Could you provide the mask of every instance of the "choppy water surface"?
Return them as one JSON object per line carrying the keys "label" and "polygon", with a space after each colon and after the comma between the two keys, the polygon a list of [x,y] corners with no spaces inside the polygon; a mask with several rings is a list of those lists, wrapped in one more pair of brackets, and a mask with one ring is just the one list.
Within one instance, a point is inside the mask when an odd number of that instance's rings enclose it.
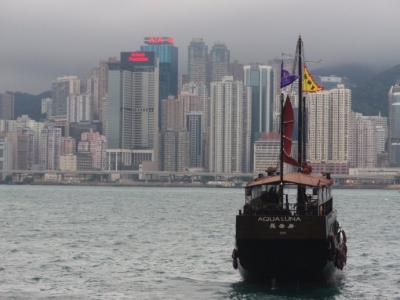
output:
{"label": "choppy water surface", "polygon": [[316,299],[400,299],[400,193],[396,191],[366,190],[335,190],[335,207],[339,210],[339,220],[347,233],[349,252],[348,264],[344,272],[337,273],[330,283],[320,286],[278,286],[274,288],[244,283],[237,272],[232,269],[230,256],[233,248],[235,216],[243,201],[243,191],[239,189],[159,188],[70,187],[29,186],[0,186],[0,299],[44,299],[48,298],[97,299],[294,299],[299,298]]}

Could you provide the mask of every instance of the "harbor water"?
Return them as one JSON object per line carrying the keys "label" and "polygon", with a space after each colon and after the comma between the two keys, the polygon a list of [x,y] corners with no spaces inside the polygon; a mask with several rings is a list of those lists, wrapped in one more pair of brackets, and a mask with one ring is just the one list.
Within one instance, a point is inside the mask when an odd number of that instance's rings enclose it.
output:
{"label": "harbor water", "polygon": [[343,272],[337,272],[326,282],[315,284],[264,285],[244,283],[239,274],[232,267],[231,254],[234,246],[235,214],[243,206],[244,191],[240,189],[205,188],[89,187],[61,186],[11,186],[1,185],[0,190],[0,299],[400,299],[400,193],[396,191],[374,190],[334,190],[334,205],[338,212],[338,219],[348,236],[348,262]]}

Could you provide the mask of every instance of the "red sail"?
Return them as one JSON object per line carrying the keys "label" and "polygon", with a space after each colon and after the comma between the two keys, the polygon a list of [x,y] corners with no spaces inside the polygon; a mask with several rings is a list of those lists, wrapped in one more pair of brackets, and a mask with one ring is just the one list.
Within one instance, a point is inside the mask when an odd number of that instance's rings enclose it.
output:
{"label": "red sail", "polygon": [[294,115],[293,108],[289,97],[288,95],[284,105],[283,112],[283,161],[287,163],[295,166],[299,166],[299,163],[295,159],[291,157],[292,141],[293,132],[294,126]]}

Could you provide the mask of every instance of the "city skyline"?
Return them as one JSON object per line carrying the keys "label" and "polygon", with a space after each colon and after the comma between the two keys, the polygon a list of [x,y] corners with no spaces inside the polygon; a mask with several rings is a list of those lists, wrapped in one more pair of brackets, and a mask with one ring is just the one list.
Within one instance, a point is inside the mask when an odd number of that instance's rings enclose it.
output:
{"label": "city skyline", "polygon": [[[46,113],[46,119],[44,129],[36,130],[36,138],[32,132],[32,128],[26,125],[25,117],[16,123],[5,123],[3,133],[10,139],[18,153],[30,153],[30,147],[35,147],[38,134],[49,139],[53,145],[45,141],[45,149],[39,151],[45,160],[39,163],[41,169],[58,169],[62,166],[72,170],[74,163],[78,169],[91,168],[89,148],[79,141],[80,135],[90,131],[104,133],[104,141],[109,142],[102,157],[101,169],[137,169],[145,161],[152,163],[151,168],[166,171],[183,171],[190,168],[229,173],[251,172],[252,167],[260,166],[254,157],[267,149],[263,146],[263,137],[279,131],[279,114],[277,110],[279,93],[280,62],[275,61],[270,65],[245,65],[230,61],[230,50],[224,43],[216,43],[210,48],[200,40],[193,39],[188,48],[188,59],[193,68],[189,68],[189,77],[196,81],[188,82],[188,78],[182,78],[184,83],[176,95],[159,98],[159,92],[170,87],[170,73],[162,75],[159,68],[161,59],[168,58],[174,42],[173,37],[145,37],[146,44],[164,46],[155,52],[137,51],[120,53],[120,59],[101,60],[86,79],[75,76],[57,77],[51,84],[51,98],[42,99],[42,113]],[[335,173],[349,173],[349,167],[384,166],[387,160],[382,154],[386,146],[379,141],[386,139],[384,124],[386,119],[379,116],[369,117],[356,113],[355,123],[350,123],[351,101],[351,91],[342,84],[342,78],[335,76],[321,76],[331,89],[308,95],[309,129],[309,148],[308,158],[317,170],[331,170]],[[0,105],[6,113],[1,119],[11,120],[18,116],[14,115],[14,95],[10,94],[0,94]],[[34,166],[34,158],[18,154],[14,159],[14,166],[21,165],[28,169]],[[62,138],[73,138],[76,149],[63,158],[61,147]],[[373,150],[366,152],[362,149],[348,147],[348,138],[355,133],[353,137]],[[296,94],[289,90],[282,90],[293,97],[295,109],[297,105]],[[198,53],[206,57],[196,61]],[[381,121],[377,127],[374,117]],[[256,152],[255,146],[258,141],[260,146]],[[290,60],[286,60],[285,65],[291,65]],[[199,46],[200,53],[193,50]],[[179,68],[175,62],[173,69]]]}
{"label": "city skyline", "polygon": [[[291,1],[252,1],[244,3],[237,1],[206,1],[186,3],[178,1],[156,1],[150,5],[140,1],[122,2],[118,5],[88,1],[79,5],[80,9],[74,11],[74,18],[70,18],[64,13],[75,1],[60,1],[54,2],[43,0],[25,3],[24,11],[19,10],[21,1],[6,1],[2,3],[0,14],[1,23],[0,32],[3,39],[0,61],[0,91],[15,90],[38,93],[48,89],[47,82],[56,77],[72,74],[85,77],[99,60],[114,56],[122,50],[131,50],[138,49],[144,36],[159,35],[173,36],[177,47],[181,49],[180,64],[185,70],[187,60],[185,48],[193,37],[202,37],[209,46],[218,41],[224,42],[231,51],[231,61],[237,59],[244,63],[268,63],[269,60],[280,56],[282,52],[293,53],[293,42],[298,34],[302,34],[307,44],[306,55],[309,60],[323,60],[318,66],[352,62],[370,65],[381,68],[398,63],[396,57],[400,47],[399,43],[391,34],[396,26],[398,2],[390,0],[381,2],[363,1],[327,1],[322,7],[318,1],[308,0],[306,5],[295,7]],[[375,23],[367,21],[376,17],[386,21]],[[295,16],[304,16],[304,22],[295,22]],[[352,42],[357,35],[357,46]],[[131,14],[140,8],[140,14]],[[247,22],[238,22],[238,20],[252,20]]]}

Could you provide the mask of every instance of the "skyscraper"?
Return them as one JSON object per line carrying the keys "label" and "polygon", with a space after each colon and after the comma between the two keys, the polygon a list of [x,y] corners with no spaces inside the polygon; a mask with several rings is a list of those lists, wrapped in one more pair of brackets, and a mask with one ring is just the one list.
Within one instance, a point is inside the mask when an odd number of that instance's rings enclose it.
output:
{"label": "skyscraper", "polygon": [[15,98],[13,93],[7,92],[3,94],[0,94],[0,119],[7,120],[13,120],[14,118],[14,104]]}
{"label": "skyscraper", "polygon": [[143,161],[149,161],[158,162],[159,158],[159,66],[158,59],[154,52],[140,51],[135,52],[121,52],[120,62],[112,62],[108,63],[108,79],[107,83],[108,93],[106,100],[104,111],[104,121],[106,138],[108,143],[107,156],[108,169],[138,169],[140,165]]}
{"label": "skyscraper", "polygon": [[98,120],[103,122],[104,116],[104,107],[106,99],[107,92],[108,74],[108,63],[115,62],[117,58],[109,58],[108,61],[101,60],[98,66],[93,70],[86,81],[86,93],[90,99],[90,113],[91,111],[90,120]]}
{"label": "skyscraper", "polygon": [[190,112],[186,114],[186,122],[187,130],[189,134],[189,167],[194,168],[198,168],[202,167],[203,159],[203,155],[202,124],[203,115],[202,112]]}
{"label": "skyscraper", "polygon": [[141,47],[141,51],[154,52],[156,56],[159,60],[159,100],[165,99],[169,96],[177,96],[178,90],[178,48],[174,46],[174,39],[170,37],[145,37],[144,41],[145,45]]}
{"label": "skyscraper", "polygon": [[274,98],[275,94],[274,89],[274,81],[273,70],[271,66],[256,64],[251,65],[246,65],[243,67],[244,73],[244,85],[251,88],[251,117],[252,143],[254,143],[260,136],[262,132],[272,132],[274,103]]}
{"label": "skyscraper", "polygon": [[211,88],[210,122],[209,169],[213,172],[221,172],[228,173],[241,172],[249,168],[248,163],[244,163],[245,158],[249,156],[246,152],[249,148],[250,139],[245,139],[247,128],[244,121],[247,119],[246,112],[248,108],[247,94],[242,82],[238,81],[233,81],[233,76],[226,76],[221,81],[211,82]]}
{"label": "skyscraper", "polygon": [[113,63],[108,63],[107,89],[108,93],[105,102],[104,111],[103,130],[106,136],[109,149],[116,149],[120,148],[121,144],[121,138],[120,134],[121,128],[121,101],[120,94],[121,96],[120,77],[121,77],[120,64],[118,61]]}
{"label": "skyscraper", "polygon": [[208,51],[208,47],[201,38],[193,38],[188,48],[188,68],[189,82],[198,82],[207,83],[207,73]]}
{"label": "skyscraper", "polygon": [[388,122],[388,143],[389,161],[391,166],[400,166],[400,83],[397,83],[390,88],[388,95],[388,113],[389,117]]}
{"label": "skyscraper", "polygon": [[210,64],[209,68],[210,76],[209,74],[210,82],[217,81],[221,81],[223,77],[229,75],[230,59],[230,52],[224,43],[217,42],[212,46],[209,56],[209,64]]}
{"label": "skyscraper", "polygon": [[159,120],[158,116],[159,108],[159,74],[158,59],[153,52],[121,52],[121,96],[121,149],[145,149],[157,152],[159,127]]}
{"label": "skyscraper", "polygon": [[55,80],[52,84],[51,96],[53,100],[52,105],[53,105],[52,112],[53,116],[61,117],[66,118],[67,114],[67,98],[71,95],[76,95],[80,94],[80,79],[76,76],[63,76],[65,77],[60,77]]}
{"label": "skyscraper", "polygon": [[169,171],[182,171],[189,166],[188,134],[185,127],[185,103],[182,97],[175,98],[171,96],[167,99],[161,102],[162,107],[161,109],[162,113],[161,118],[161,137],[160,154],[162,170]]}

